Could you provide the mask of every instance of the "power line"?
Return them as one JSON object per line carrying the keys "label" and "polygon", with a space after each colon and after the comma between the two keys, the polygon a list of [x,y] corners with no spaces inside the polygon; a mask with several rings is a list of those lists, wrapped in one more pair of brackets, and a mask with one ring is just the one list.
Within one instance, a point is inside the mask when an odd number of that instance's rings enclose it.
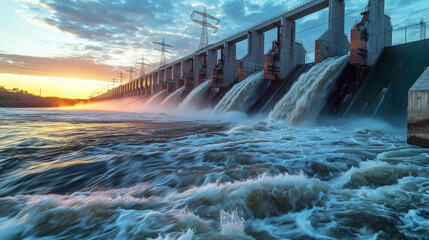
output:
{"label": "power line", "polygon": [[126,72],[129,72],[130,76],[129,74],[130,78],[129,80],[131,83],[132,79],[132,75],[135,71],[135,67],[134,69],[131,65],[130,67],[127,71],[126,69]]}
{"label": "power line", "polygon": [[140,76],[144,75],[145,74],[145,70],[144,66],[150,66],[150,64],[146,63],[145,60],[144,55],[142,55],[141,62],[137,62],[136,65],[140,65]]}
{"label": "power line", "polygon": [[[219,15],[223,13],[233,5],[236,3],[238,3],[241,1],[231,1],[230,4],[221,9],[220,11],[215,14],[215,16]],[[184,36],[181,37],[181,38],[177,36],[174,38],[173,39],[171,43],[168,44],[173,45],[174,45],[179,41],[183,40],[184,39],[186,35]],[[192,25],[193,24],[189,24],[188,26],[182,35],[183,35],[189,30]]]}
{"label": "power line", "polygon": [[123,81],[124,73],[121,71],[122,72],[118,73],[118,77],[120,77],[120,85],[122,85]]}
{"label": "power line", "polygon": [[[208,45],[208,29],[206,28],[212,28],[214,29],[213,34],[217,32],[219,28],[217,25],[218,25],[220,21],[221,20],[207,13],[205,4],[204,6],[204,10],[203,12],[199,11],[193,11],[193,12],[190,17],[191,21],[192,21],[197,24],[202,26],[200,43],[199,48],[202,48]],[[203,18],[204,19],[200,20],[194,18],[196,14],[202,16]],[[211,24],[208,20],[209,19],[216,21],[216,23],[215,24]]]}
{"label": "power line", "polygon": [[160,66],[162,66],[166,64],[165,55],[165,53],[173,53],[170,51],[166,50],[166,47],[174,48],[170,45],[165,43],[165,41],[163,37],[162,42],[153,42],[153,44],[159,45],[162,47],[159,49],[153,49],[161,52],[160,62]]}

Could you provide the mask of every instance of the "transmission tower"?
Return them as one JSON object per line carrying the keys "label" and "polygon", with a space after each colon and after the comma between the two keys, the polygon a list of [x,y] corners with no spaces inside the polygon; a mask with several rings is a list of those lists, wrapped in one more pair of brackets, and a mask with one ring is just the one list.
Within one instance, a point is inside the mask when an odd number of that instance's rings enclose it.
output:
{"label": "transmission tower", "polygon": [[133,73],[135,72],[135,68],[131,66],[128,70],[125,71],[128,72],[129,72],[130,76],[129,74],[130,78],[129,81],[130,83],[133,79],[132,78]]}
{"label": "transmission tower", "polygon": [[[217,32],[219,28],[217,25],[218,25],[220,21],[221,20],[211,15],[206,12],[206,6],[204,6],[204,12],[198,11],[193,11],[193,12],[190,17],[192,22],[193,21],[197,24],[202,26],[201,36],[200,43],[199,47],[202,48],[208,45],[208,32],[207,28],[209,27],[214,29],[213,34]],[[200,15],[204,18],[202,20],[198,20],[194,18],[196,14]],[[208,22],[208,18],[217,22],[214,24]]]}
{"label": "transmission tower", "polygon": [[118,73],[118,77],[120,78],[120,85],[122,85],[122,81],[124,76],[124,74],[125,73],[122,72]]}
{"label": "transmission tower", "polygon": [[159,49],[155,49],[153,50],[160,51],[161,53],[160,66],[162,66],[166,64],[165,55],[166,51],[168,53],[173,53],[170,51],[166,50],[166,47],[174,48],[172,46],[165,43],[164,38],[163,38],[162,42],[153,42],[153,44],[156,44],[161,46],[161,48]]}
{"label": "transmission tower", "polygon": [[145,70],[144,66],[150,66],[150,64],[146,63],[144,57],[144,55],[142,55],[141,62],[137,62],[136,65],[140,65],[140,76],[144,75],[145,74]]}
{"label": "transmission tower", "polygon": [[116,86],[116,78],[112,78],[113,88],[117,87]]}
{"label": "transmission tower", "polygon": [[426,39],[426,24],[423,17],[422,19],[421,17],[420,25],[421,29],[420,30],[420,40],[422,40]]}

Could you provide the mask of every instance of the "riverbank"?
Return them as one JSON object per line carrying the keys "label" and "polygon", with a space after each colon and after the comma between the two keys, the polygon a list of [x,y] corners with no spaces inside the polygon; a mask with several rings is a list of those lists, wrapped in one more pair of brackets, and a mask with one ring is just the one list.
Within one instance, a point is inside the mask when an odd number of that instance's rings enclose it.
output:
{"label": "riverbank", "polygon": [[4,91],[0,91],[0,107],[13,108],[46,108],[51,107],[72,106],[81,103],[86,103],[88,100],[74,99],[70,99],[51,97],[41,97],[25,94],[13,92]]}

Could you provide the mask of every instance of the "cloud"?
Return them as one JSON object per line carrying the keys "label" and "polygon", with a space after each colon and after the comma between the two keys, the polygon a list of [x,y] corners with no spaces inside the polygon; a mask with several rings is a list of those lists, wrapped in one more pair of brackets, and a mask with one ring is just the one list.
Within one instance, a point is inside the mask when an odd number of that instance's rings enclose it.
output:
{"label": "cloud", "polygon": [[52,58],[36,57],[7,54],[0,54],[0,68],[2,73],[39,76],[72,78],[107,81],[116,76],[118,72],[125,70],[125,67],[114,67],[109,65],[97,63],[91,58],[70,57],[60,58]]}
{"label": "cloud", "polygon": [[[174,47],[172,56],[167,54],[167,58],[176,58],[193,52],[198,48],[201,31],[201,27],[191,22],[189,18],[193,10],[202,10],[202,3],[209,7],[208,12],[221,18],[220,29],[216,35],[209,35],[209,42],[217,41],[235,32],[248,27],[305,1],[306,0],[279,0],[275,1],[257,0],[227,0],[218,2],[195,0],[180,1],[174,0],[123,0],[119,1],[105,0],[90,0],[86,1],[66,0],[15,0],[21,3],[23,9],[16,12],[29,21],[37,22],[60,31],[65,32],[82,39],[85,43],[78,45],[64,44],[64,48],[73,49],[77,53],[72,56],[65,56],[66,59],[83,62],[88,61],[93,63],[117,66],[127,65],[143,54],[153,62],[159,62],[159,53],[153,51],[152,41],[159,41],[163,38]],[[326,30],[327,11],[311,15],[307,18],[297,22],[297,37],[302,37],[308,51],[314,48],[314,40]],[[424,1],[386,0],[387,10],[392,10],[393,16],[406,8],[410,14],[415,9],[424,9]],[[355,19],[359,17],[359,9],[365,7],[367,1],[346,1],[346,12],[356,11],[346,17],[346,34],[348,34]],[[50,70],[41,66],[45,70]]]}

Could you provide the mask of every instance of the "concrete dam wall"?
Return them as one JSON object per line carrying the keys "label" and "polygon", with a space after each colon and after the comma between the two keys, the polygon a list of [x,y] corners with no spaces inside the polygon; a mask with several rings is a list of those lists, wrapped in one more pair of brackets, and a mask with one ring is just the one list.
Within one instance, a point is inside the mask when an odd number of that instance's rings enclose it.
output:
{"label": "concrete dam wall", "polygon": [[407,119],[407,105],[408,91],[422,74],[427,66],[429,66],[429,40],[419,41],[385,48],[366,78],[346,113],[345,117],[358,116],[373,117],[387,120],[393,124],[405,126]]}

